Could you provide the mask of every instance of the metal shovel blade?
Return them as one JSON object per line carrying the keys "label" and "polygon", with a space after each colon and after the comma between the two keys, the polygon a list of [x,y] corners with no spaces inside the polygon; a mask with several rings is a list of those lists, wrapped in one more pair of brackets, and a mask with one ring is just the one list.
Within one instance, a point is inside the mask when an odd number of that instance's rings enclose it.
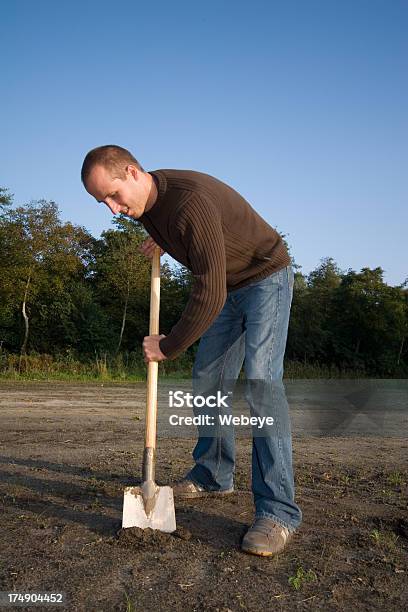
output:
{"label": "metal shovel blade", "polygon": [[166,486],[162,487],[157,487],[154,504],[149,513],[147,515],[141,487],[126,487],[124,493],[122,528],[137,527],[144,529],[149,528],[159,530],[165,532],[170,533],[176,530],[176,524],[173,491],[171,487]]}

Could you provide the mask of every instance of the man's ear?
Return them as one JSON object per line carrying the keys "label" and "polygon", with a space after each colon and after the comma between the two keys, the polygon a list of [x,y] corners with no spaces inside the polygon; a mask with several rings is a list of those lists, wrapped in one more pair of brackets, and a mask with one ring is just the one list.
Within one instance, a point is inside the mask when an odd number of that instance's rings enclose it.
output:
{"label": "man's ear", "polygon": [[138,170],[134,165],[130,164],[129,163],[126,167],[126,172],[132,175],[135,180],[138,180]]}

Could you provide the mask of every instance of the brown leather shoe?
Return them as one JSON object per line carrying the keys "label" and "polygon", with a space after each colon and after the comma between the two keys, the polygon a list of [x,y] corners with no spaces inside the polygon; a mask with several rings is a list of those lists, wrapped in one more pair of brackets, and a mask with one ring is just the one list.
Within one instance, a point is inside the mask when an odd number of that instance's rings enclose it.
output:
{"label": "brown leather shoe", "polygon": [[261,556],[271,556],[276,554],[283,550],[293,534],[285,527],[268,518],[257,518],[254,522],[245,535],[242,541],[241,549],[248,553]]}
{"label": "brown leather shoe", "polygon": [[229,489],[223,490],[207,490],[203,487],[194,483],[190,480],[185,478],[180,481],[176,482],[172,485],[173,493],[174,497],[180,499],[186,499],[202,497],[215,496],[220,496],[229,494],[234,492],[233,486]]}

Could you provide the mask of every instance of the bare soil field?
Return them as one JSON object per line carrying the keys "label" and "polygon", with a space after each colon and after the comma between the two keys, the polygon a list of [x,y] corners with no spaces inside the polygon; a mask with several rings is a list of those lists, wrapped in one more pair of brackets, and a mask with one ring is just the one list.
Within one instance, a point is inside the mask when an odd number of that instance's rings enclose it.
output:
{"label": "bare soil field", "polygon": [[[406,431],[401,430],[401,437],[360,436],[342,437],[299,437],[295,431],[293,439],[297,500],[303,510],[304,522],[285,551],[272,560],[241,553],[240,540],[254,517],[250,481],[251,439],[237,439],[236,493],[226,497],[176,502],[177,531],[173,534],[135,529],[120,530],[124,486],[140,483],[145,385],[137,384],[0,383],[1,529],[0,536],[0,590],[16,592],[66,592],[66,609],[74,611],[189,610],[222,612],[248,610],[404,610],[408,599],[408,515],[407,508],[408,440]],[[184,475],[191,466],[194,439],[162,437],[158,442],[156,477],[158,484],[168,484]]]}

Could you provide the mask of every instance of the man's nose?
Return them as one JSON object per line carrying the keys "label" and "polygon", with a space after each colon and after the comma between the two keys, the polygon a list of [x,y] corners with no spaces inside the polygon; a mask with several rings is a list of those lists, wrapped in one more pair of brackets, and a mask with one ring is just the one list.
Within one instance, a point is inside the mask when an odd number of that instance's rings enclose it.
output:
{"label": "man's nose", "polygon": [[119,205],[116,203],[107,199],[106,202],[107,205],[110,209],[113,214],[117,214],[119,211]]}

